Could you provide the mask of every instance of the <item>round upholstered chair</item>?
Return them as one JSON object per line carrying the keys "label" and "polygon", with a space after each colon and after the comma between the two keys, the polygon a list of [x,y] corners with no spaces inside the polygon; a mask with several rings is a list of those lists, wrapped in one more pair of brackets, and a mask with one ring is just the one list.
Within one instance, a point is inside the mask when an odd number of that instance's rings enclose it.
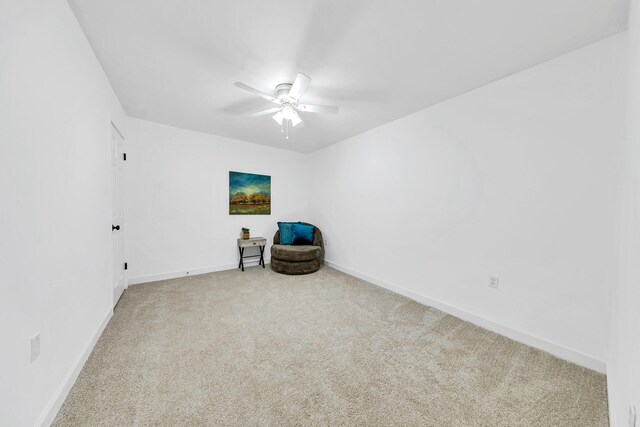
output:
{"label": "round upholstered chair", "polygon": [[[282,274],[297,275],[313,273],[319,270],[323,264],[324,254],[324,248],[322,234],[319,228],[314,225],[313,240],[312,245],[280,245],[280,230],[275,233],[271,250],[271,266],[272,270]],[[307,223],[301,222],[301,224],[308,225],[313,225]]]}

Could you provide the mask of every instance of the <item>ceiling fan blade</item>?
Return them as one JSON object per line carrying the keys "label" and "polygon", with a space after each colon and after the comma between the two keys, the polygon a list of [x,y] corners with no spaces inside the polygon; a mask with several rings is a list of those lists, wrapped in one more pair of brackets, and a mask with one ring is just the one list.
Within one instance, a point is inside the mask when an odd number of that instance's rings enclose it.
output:
{"label": "ceiling fan blade", "polygon": [[340,107],[334,106],[309,105],[307,104],[299,104],[295,107],[301,111],[306,112],[320,113],[337,114]]}
{"label": "ceiling fan blade", "polygon": [[275,107],[273,108],[272,108],[258,112],[252,114],[249,116],[255,117],[259,117],[265,115],[266,115],[280,111],[281,107]]}
{"label": "ceiling fan blade", "polygon": [[240,82],[235,82],[235,86],[250,92],[268,100],[277,104],[280,104],[280,101],[276,98],[275,97],[264,92],[262,92],[252,87]]}
{"label": "ceiling fan blade", "polygon": [[307,89],[311,81],[309,77],[301,73],[298,73],[294,82],[288,94],[289,98],[296,101],[299,100]]}

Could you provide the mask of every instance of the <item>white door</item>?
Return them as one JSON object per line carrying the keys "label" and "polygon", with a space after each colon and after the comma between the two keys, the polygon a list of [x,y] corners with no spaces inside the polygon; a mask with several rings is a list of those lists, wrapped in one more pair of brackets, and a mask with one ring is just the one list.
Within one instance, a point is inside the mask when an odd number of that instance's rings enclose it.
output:
{"label": "white door", "polygon": [[126,287],[125,272],[125,263],[124,242],[125,232],[124,209],[124,164],[125,158],[123,138],[117,129],[112,124],[111,133],[111,164],[112,208],[112,221],[111,225],[112,229],[113,273],[113,305],[115,306],[124,291]]}

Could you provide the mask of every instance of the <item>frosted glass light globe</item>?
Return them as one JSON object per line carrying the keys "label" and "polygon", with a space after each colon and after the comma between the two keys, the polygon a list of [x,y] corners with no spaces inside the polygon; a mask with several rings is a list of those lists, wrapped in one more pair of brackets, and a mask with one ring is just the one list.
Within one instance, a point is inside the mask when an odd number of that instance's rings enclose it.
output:
{"label": "frosted glass light globe", "polygon": [[282,109],[283,118],[289,120],[290,120],[295,116],[295,112],[292,106],[290,105],[285,105]]}

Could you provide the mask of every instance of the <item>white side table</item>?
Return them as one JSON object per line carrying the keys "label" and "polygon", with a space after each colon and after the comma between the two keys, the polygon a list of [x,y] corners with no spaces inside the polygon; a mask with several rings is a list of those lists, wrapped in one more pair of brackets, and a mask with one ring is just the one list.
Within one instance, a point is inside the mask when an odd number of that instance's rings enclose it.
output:
{"label": "white side table", "polygon": [[[244,272],[244,264],[243,259],[248,258],[259,257],[260,259],[258,265],[262,265],[265,269],[264,254],[264,250],[267,242],[266,238],[260,237],[256,237],[248,239],[237,239],[237,243],[239,251],[240,256],[240,260],[238,268],[241,268]],[[247,247],[259,247],[260,251],[260,255],[244,256],[244,249]]]}

